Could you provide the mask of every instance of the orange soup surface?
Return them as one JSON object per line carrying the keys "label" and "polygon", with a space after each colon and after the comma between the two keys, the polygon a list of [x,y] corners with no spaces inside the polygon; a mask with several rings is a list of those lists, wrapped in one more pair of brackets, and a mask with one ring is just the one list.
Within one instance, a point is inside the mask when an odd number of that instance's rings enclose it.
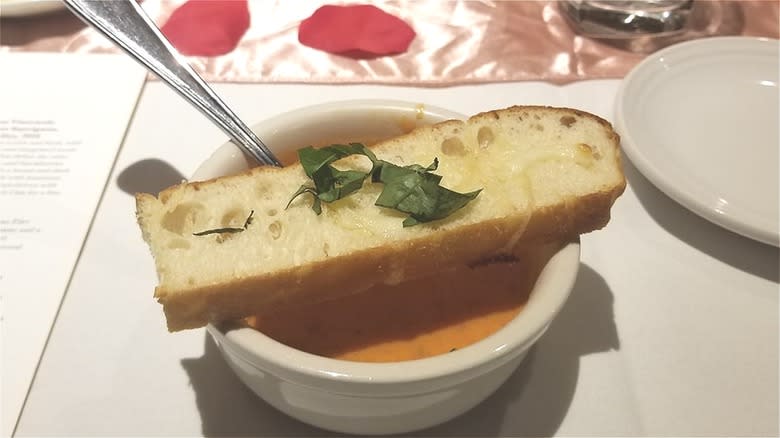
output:
{"label": "orange soup surface", "polygon": [[382,284],[362,293],[335,300],[291,308],[269,315],[251,317],[246,320],[251,326],[278,341],[300,350],[327,357],[362,362],[386,362],[412,360],[442,354],[468,346],[496,332],[519,313],[527,301],[539,273],[559,245],[552,245],[533,249],[512,259],[499,259],[471,266],[458,267],[445,272],[391,286]]}

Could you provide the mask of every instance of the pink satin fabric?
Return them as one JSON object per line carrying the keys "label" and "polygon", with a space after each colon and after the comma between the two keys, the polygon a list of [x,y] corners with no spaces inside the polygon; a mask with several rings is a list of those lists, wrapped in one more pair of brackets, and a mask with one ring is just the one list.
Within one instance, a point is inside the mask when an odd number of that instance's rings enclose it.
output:
{"label": "pink satin fabric", "polygon": [[[418,32],[407,53],[369,60],[357,60],[329,54],[301,45],[297,38],[298,23],[323,4],[347,4],[356,2],[318,1],[250,0],[251,26],[237,48],[229,54],[217,57],[190,57],[190,62],[206,80],[214,82],[370,83],[438,86],[472,83],[537,80],[561,84],[583,79],[620,78],[648,53],[664,45],[687,39],[725,35],[780,37],[780,2],[768,0],[748,1],[696,0],[688,31],[674,39],[651,42],[636,40],[620,45],[596,41],[576,34],[562,15],[556,1],[488,1],[392,0],[369,2],[408,22]],[[0,24],[0,51],[102,52],[116,51],[112,44],[64,11],[44,16],[17,18],[4,18]],[[145,0],[142,4],[149,15],[160,25],[186,0]]]}

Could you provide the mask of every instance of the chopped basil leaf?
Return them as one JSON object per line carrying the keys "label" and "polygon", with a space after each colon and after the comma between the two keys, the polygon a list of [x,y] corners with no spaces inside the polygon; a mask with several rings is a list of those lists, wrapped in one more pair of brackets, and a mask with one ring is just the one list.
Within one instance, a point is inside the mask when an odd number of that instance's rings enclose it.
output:
{"label": "chopped basil leaf", "polygon": [[317,195],[317,190],[313,187],[303,185],[295,192],[285,208],[288,208],[295,198],[304,193],[311,193],[314,198],[312,208],[317,215],[321,214],[321,204],[320,199]]}
{"label": "chopped basil leaf", "polygon": [[303,185],[293,196],[287,206],[298,196],[304,193],[311,193],[314,199],[312,208],[317,214],[321,214],[321,202],[332,202],[342,198],[360,189],[368,173],[350,170],[344,171],[334,168],[331,163],[348,156],[358,154],[367,156],[375,163],[376,158],[372,152],[367,150],[364,145],[357,143],[352,143],[348,145],[333,145],[316,149],[312,147],[303,148],[298,151],[299,159],[304,171],[314,182],[314,187]]}
{"label": "chopped basil leaf", "polygon": [[213,234],[228,233],[234,233],[241,232],[246,230],[249,224],[251,224],[253,218],[254,210],[251,210],[249,214],[244,223],[243,227],[226,227],[206,230],[199,232],[191,233],[195,236],[201,236]]}
{"label": "chopped basil leaf", "polygon": [[253,219],[254,210],[251,210],[250,213],[246,219],[243,226],[243,228],[245,231],[250,223],[251,225],[251,223]]}
{"label": "chopped basil leaf", "polygon": [[[308,193],[313,196],[312,210],[321,215],[321,202],[332,202],[345,197],[361,188],[365,179],[370,175],[371,181],[384,183],[384,187],[375,205],[382,207],[392,208],[410,215],[402,224],[406,227],[444,218],[461,208],[478,195],[481,190],[463,194],[439,186],[442,176],[430,173],[438,168],[438,158],[426,168],[416,164],[402,167],[376,158],[375,154],[362,144],[352,143],[348,145],[333,145],[317,149],[309,147],[298,150],[300,161],[305,173],[312,179],[314,186],[302,185],[293,195],[287,206],[301,194]],[[372,161],[372,168],[368,173],[352,170],[338,170],[330,164],[351,155],[364,155]]]}
{"label": "chopped basil leaf", "polygon": [[463,194],[447,189],[439,185],[442,177],[429,172],[429,169],[435,169],[439,163],[435,160],[427,169],[417,165],[402,167],[387,163],[381,169],[380,182],[384,183],[384,188],[376,202],[377,206],[392,208],[411,215],[402,223],[405,227],[444,218],[461,208],[478,195],[481,190]]}
{"label": "chopped basil leaf", "polygon": [[228,233],[235,233],[244,231],[244,228],[227,227],[223,228],[219,228],[206,230],[199,232],[191,233],[195,236],[202,236],[211,234]]}

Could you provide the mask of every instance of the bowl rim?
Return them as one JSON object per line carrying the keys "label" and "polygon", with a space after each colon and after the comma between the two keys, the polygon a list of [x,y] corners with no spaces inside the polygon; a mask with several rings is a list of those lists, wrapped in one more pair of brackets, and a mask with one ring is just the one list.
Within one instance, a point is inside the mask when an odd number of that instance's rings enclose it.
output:
{"label": "bowl rim", "polygon": [[[228,350],[256,369],[274,374],[287,380],[333,384],[331,390],[347,390],[342,385],[349,383],[360,385],[377,385],[421,382],[447,377],[451,383],[454,376],[464,380],[475,374],[489,371],[488,367],[497,367],[529,348],[542,334],[566,301],[575,282],[580,262],[580,240],[576,238],[562,246],[552,257],[541,271],[527,303],[518,315],[497,331],[473,344],[449,353],[420,359],[398,362],[374,363],[350,361],[330,358],[308,353],[283,344],[249,327],[232,324],[208,324],[207,329],[220,347]],[[360,99],[333,102],[303,107],[270,118],[252,126],[256,130],[279,129],[304,115],[332,116],[337,109],[342,114],[369,109],[389,110],[399,112],[422,111],[434,118],[445,119],[464,116],[445,109],[424,104],[394,100]],[[220,148],[232,147],[238,149],[233,145],[227,143]]]}

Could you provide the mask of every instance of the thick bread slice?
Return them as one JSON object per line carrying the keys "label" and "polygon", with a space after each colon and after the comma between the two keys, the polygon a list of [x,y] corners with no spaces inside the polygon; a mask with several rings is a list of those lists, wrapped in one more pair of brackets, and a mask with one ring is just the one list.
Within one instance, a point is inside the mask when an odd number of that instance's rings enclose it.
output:
{"label": "thick bread slice", "polygon": [[[540,107],[516,107],[479,114],[466,121],[450,121],[422,128],[371,147],[379,158],[399,165],[416,164],[427,166],[438,156],[442,186],[461,192],[483,189],[476,199],[446,219],[403,229],[403,213],[374,206],[382,184],[366,182],[362,189],[342,200],[324,205],[321,216],[311,211],[311,197],[301,196],[285,209],[292,194],[308,180],[298,164],[284,168],[259,167],[234,176],[173,186],[156,196],[137,194],[137,220],[154,256],[160,280],[154,296],[162,303],[170,331],[200,327],[209,322],[260,314],[300,302],[325,300],[360,291],[379,283],[393,284],[435,272],[456,263],[470,263],[530,244],[571,238],[602,227],[609,221],[611,205],[625,188],[618,137],[608,122],[596,116],[572,109]],[[241,227],[252,209],[253,220],[244,232],[193,236],[194,232],[223,227]],[[368,168],[368,159],[352,156],[337,165]]]}

